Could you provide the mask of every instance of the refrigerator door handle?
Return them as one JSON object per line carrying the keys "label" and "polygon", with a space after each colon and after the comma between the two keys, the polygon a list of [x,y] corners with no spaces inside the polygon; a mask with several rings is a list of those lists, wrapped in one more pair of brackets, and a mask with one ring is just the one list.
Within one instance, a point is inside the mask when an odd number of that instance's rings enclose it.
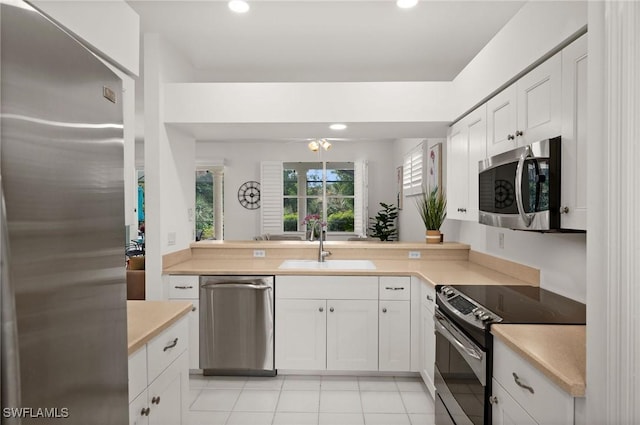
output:
{"label": "refrigerator door handle", "polygon": [[[1,235],[0,248],[1,254],[0,277],[2,312],[2,324],[0,345],[2,364],[1,397],[2,407],[21,407],[21,401],[19,357],[19,351],[17,333],[17,321],[14,292],[11,285],[8,258],[9,258],[8,233],[4,196],[2,193],[0,208],[0,217]],[[20,424],[20,418],[13,419],[3,418],[2,424]]]}

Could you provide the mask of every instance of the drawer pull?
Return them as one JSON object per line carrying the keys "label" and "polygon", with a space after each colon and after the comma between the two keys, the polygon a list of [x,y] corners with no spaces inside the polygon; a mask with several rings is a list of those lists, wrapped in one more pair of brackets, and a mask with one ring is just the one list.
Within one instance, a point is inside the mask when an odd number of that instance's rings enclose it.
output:
{"label": "drawer pull", "polygon": [[395,291],[399,290],[403,290],[406,288],[402,287],[385,287],[386,290],[391,290]]}
{"label": "drawer pull", "polygon": [[429,295],[426,296],[426,297],[428,301],[434,301],[434,299]]}
{"label": "drawer pull", "polygon": [[158,404],[159,406],[160,400],[160,396],[154,396],[151,401],[152,404]]}
{"label": "drawer pull", "polygon": [[198,309],[194,306],[193,305],[191,311],[194,312]]}
{"label": "drawer pull", "polygon": [[175,288],[178,289],[193,289],[193,286],[191,285],[176,285]]}
{"label": "drawer pull", "polygon": [[141,416],[149,416],[150,412],[150,408],[148,407],[144,408],[142,408],[141,412]]}
{"label": "drawer pull", "polygon": [[532,394],[534,394],[534,390],[532,387],[522,383],[520,380],[520,379],[516,373],[514,371],[513,375],[515,383],[522,388],[527,390]]}
{"label": "drawer pull", "polygon": [[175,347],[176,346],[178,342],[178,338],[175,338],[171,343],[164,347],[163,352],[164,352],[170,349]]}

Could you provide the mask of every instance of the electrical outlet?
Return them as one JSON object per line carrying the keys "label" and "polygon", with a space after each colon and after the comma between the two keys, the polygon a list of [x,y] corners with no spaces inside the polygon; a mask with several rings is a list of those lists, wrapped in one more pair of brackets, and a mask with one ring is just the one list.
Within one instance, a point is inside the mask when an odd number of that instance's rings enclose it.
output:
{"label": "electrical outlet", "polygon": [[256,258],[262,258],[266,257],[266,253],[265,250],[254,250],[253,252],[253,256]]}
{"label": "electrical outlet", "polygon": [[498,234],[498,244],[500,249],[504,249],[504,233],[500,232]]}
{"label": "electrical outlet", "polygon": [[408,258],[413,259],[417,259],[421,258],[421,254],[420,251],[409,251],[408,256]]}
{"label": "electrical outlet", "polygon": [[168,235],[168,245],[171,246],[175,245],[176,243],[176,233],[174,232],[169,232]]}

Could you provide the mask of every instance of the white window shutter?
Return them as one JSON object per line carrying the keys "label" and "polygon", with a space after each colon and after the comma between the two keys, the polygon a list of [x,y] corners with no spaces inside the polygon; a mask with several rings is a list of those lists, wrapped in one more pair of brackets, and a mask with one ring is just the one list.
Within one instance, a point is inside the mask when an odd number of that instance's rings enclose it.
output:
{"label": "white window shutter", "polygon": [[403,163],[403,190],[404,196],[410,196],[422,193],[423,175],[423,168],[425,163],[424,159],[425,151],[425,143],[422,143],[405,155]]}
{"label": "white window shutter", "polygon": [[283,232],[283,166],[281,161],[263,161],[261,164],[261,234],[278,234]]}
{"label": "white window shutter", "polygon": [[366,161],[355,161],[354,165],[354,232],[358,235],[367,235],[368,211],[368,165]]}

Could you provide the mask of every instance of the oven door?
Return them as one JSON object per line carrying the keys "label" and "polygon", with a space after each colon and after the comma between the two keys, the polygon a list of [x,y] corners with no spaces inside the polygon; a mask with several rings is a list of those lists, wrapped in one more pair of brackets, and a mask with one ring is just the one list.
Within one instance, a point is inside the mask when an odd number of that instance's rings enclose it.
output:
{"label": "oven door", "polygon": [[436,389],[436,425],[483,425],[485,420],[486,353],[460,330],[443,314],[436,308],[434,316],[436,339],[435,385]]}

